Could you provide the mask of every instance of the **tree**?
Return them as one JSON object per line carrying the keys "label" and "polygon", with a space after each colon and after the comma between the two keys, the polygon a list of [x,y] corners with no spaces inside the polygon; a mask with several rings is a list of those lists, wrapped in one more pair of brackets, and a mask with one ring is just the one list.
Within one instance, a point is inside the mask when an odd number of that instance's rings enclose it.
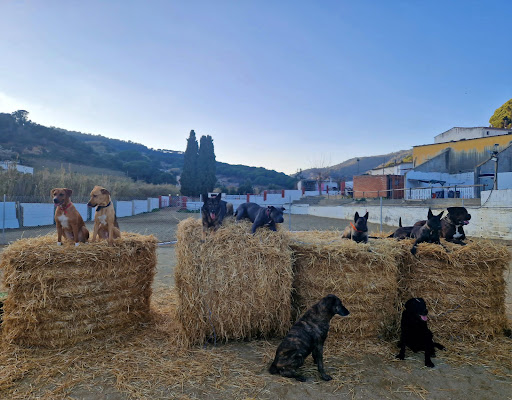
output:
{"label": "tree", "polygon": [[25,110],[17,110],[11,114],[15,121],[18,125],[23,125],[29,121],[28,118],[28,116],[29,112]]}
{"label": "tree", "polygon": [[250,194],[254,193],[254,189],[250,180],[246,180],[243,184],[238,187],[238,194],[244,195],[246,194]]}
{"label": "tree", "polygon": [[191,130],[189,137],[187,140],[187,146],[184,155],[184,160],[183,169],[181,177],[181,194],[187,196],[199,195],[198,168],[197,170],[198,162],[198,144],[194,130]]}
{"label": "tree", "polygon": [[493,115],[489,121],[491,127],[500,128],[512,128],[512,99],[510,99],[500,107],[496,109]]}
{"label": "tree", "polygon": [[197,166],[199,186],[199,193],[203,193],[212,192],[217,181],[216,174],[216,160],[214,151],[213,138],[209,135],[200,137],[200,145],[198,153],[198,162]]}

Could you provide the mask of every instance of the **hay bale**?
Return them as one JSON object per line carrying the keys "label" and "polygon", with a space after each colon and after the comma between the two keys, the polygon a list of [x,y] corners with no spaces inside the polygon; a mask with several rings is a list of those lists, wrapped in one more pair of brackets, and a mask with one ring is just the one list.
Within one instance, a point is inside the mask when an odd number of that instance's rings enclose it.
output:
{"label": "hay bale", "polygon": [[426,301],[430,317],[429,326],[437,338],[460,340],[464,341],[487,340],[501,334],[508,327],[505,306],[506,283],[503,275],[509,265],[510,254],[506,246],[484,240],[473,240],[465,246],[461,246],[442,241],[447,250],[438,245],[423,243],[419,245],[416,259],[409,253],[413,241],[403,241],[404,253],[404,261],[401,267],[400,298],[402,305],[411,297],[423,297]]}
{"label": "hay bale", "polygon": [[224,225],[216,232],[208,235],[205,242],[201,242],[202,225],[200,220],[190,218],[178,224],[176,253],[178,261],[175,270],[175,281],[179,298],[177,315],[190,344],[201,344],[210,340],[223,341],[280,335],[284,335],[290,326],[292,274],[292,254],[288,246],[288,239],[285,233],[259,229],[255,235],[250,234],[250,224],[242,221],[235,224],[231,219],[225,220]]}
{"label": "hay bale", "polygon": [[390,336],[393,332],[397,306],[399,261],[401,257],[401,250],[394,242],[385,240],[374,240],[367,244],[341,239],[341,233],[333,231],[311,231],[307,232],[290,233],[291,247],[295,253],[294,274],[294,315],[296,319],[316,302],[329,293],[336,294],[351,313],[348,318],[334,318],[331,322],[329,337],[363,343],[368,339]]}
{"label": "hay bale", "polygon": [[104,241],[76,246],[71,245],[57,246],[55,235],[16,241],[3,251],[0,265],[4,272],[4,282],[9,292],[4,304],[3,339],[21,345],[33,345],[47,347],[63,347],[94,338],[107,337],[130,330],[149,318],[151,289],[156,265],[156,241],[154,237],[127,233],[111,247]]}

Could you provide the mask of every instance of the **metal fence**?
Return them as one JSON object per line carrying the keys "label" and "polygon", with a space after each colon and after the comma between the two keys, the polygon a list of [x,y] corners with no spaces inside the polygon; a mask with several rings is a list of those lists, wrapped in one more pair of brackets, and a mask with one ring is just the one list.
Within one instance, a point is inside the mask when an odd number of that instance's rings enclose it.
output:
{"label": "metal fence", "polygon": [[471,199],[480,197],[480,191],[485,189],[485,185],[454,185],[452,186],[435,186],[408,188],[368,191],[353,191],[353,198],[378,198],[380,197],[392,199],[419,200],[449,198],[458,198]]}

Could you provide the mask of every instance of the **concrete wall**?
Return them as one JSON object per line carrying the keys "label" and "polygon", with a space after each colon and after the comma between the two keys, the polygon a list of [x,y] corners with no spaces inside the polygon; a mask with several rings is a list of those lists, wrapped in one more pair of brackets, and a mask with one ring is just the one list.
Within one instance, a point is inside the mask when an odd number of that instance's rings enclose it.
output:
{"label": "concrete wall", "polygon": [[512,208],[512,189],[506,189],[504,190],[500,190],[492,191],[494,190],[484,191],[481,192],[481,203],[482,207],[501,207]]}
{"label": "concrete wall", "polygon": [[[3,203],[3,201],[0,205],[0,229],[7,228],[19,228],[19,222],[16,217],[16,202],[9,202]],[[5,226],[3,225],[5,220]],[[3,210],[5,206],[5,211]]]}
{"label": "concrete wall", "polygon": [[[466,207],[472,216],[469,225],[464,227],[467,236],[512,240],[512,207],[495,208],[491,207]],[[300,208],[293,205],[291,210],[292,214],[306,214],[323,217],[347,220],[353,220],[356,210],[360,215],[369,212],[369,222],[375,223],[379,224],[381,220],[380,215],[381,211],[379,206],[360,206],[356,205],[336,206],[307,206],[303,205]],[[428,207],[420,206],[385,206],[382,210],[382,224],[398,227],[399,218],[401,217],[404,226],[413,225],[416,221],[426,219],[428,212]],[[512,193],[503,193],[498,196],[500,200],[495,200],[502,205],[503,198],[512,198]],[[444,210],[446,216],[446,208],[431,208],[435,215]],[[348,224],[340,222],[340,229],[345,227]]]}

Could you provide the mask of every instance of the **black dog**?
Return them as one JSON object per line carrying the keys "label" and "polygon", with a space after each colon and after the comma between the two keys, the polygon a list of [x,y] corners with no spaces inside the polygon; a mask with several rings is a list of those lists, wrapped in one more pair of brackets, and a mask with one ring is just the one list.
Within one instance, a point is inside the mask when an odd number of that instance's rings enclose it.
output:
{"label": "black dog", "polygon": [[369,214],[368,212],[362,217],[359,216],[358,212],[356,212],[354,218],[354,223],[350,222],[350,226],[346,227],[342,234],[342,238],[348,238],[358,243],[361,242],[367,243],[368,239],[368,233],[367,222]]}
{"label": "black dog", "polygon": [[412,255],[416,254],[416,249],[418,244],[424,242],[440,244],[441,220],[444,211],[436,216],[434,216],[430,208],[429,208],[427,221],[420,221],[414,224],[411,233],[411,237],[416,239],[411,250]]}
{"label": "black dog", "polygon": [[248,202],[240,205],[235,212],[236,220],[238,221],[245,218],[249,219],[253,223],[251,231],[254,234],[257,228],[263,226],[267,226],[271,231],[276,231],[276,223],[281,223],[284,221],[283,212],[286,208],[282,207],[278,208],[273,206],[262,207],[255,203]]}
{"label": "black dog", "polygon": [[[220,227],[224,219],[228,213],[228,207],[230,204],[220,199],[222,195],[220,192],[218,195],[209,198],[207,194],[203,194],[203,206],[201,207],[202,219],[203,230],[202,237],[203,242],[206,237],[206,232],[213,227],[214,232]],[[231,210],[233,209],[231,204]]]}
{"label": "black dog", "polygon": [[399,240],[405,239],[406,238],[410,238],[413,228],[413,226],[409,226],[403,227],[401,217],[399,219],[399,227],[394,233],[387,237],[390,238],[395,238]]}
{"label": "black dog", "polygon": [[323,362],[323,345],[327,337],[331,319],[336,313],[342,316],[346,316],[350,313],[343,305],[339,298],[334,295],[330,294],[311,307],[292,327],[277,349],[275,358],[269,369],[270,374],[279,374],[284,377],[294,378],[299,381],[306,381],[305,377],[297,373],[296,369],[302,366],[308,355],[311,354],[315,363],[316,363],[322,379],[327,381],[333,378],[325,373]]}
{"label": "black dog", "polygon": [[399,343],[400,351],[396,358],[404,361],[406,345],[414,352],[425,351],[425,366],[433,368],[434,366],[430,358],[435,356],[435,347],[443,351],[444,346],[433,341],[433,335],[427,326],[427,317],[428,311],[425,302],[422,298],[410,298],[405,304],[405,309],[402,314],[401,325],[401,334]]}
{"label": "black dog", "polygon": [[448,241],[462,245],[466,244],[461,241],[466,238],[463,226],[469,224],[469,220],[471,219],[471,215],[467,211],[466,207],[447,207],[448,213],[441,221],[442,228],[441,231],[441,237],[443,237]]}

